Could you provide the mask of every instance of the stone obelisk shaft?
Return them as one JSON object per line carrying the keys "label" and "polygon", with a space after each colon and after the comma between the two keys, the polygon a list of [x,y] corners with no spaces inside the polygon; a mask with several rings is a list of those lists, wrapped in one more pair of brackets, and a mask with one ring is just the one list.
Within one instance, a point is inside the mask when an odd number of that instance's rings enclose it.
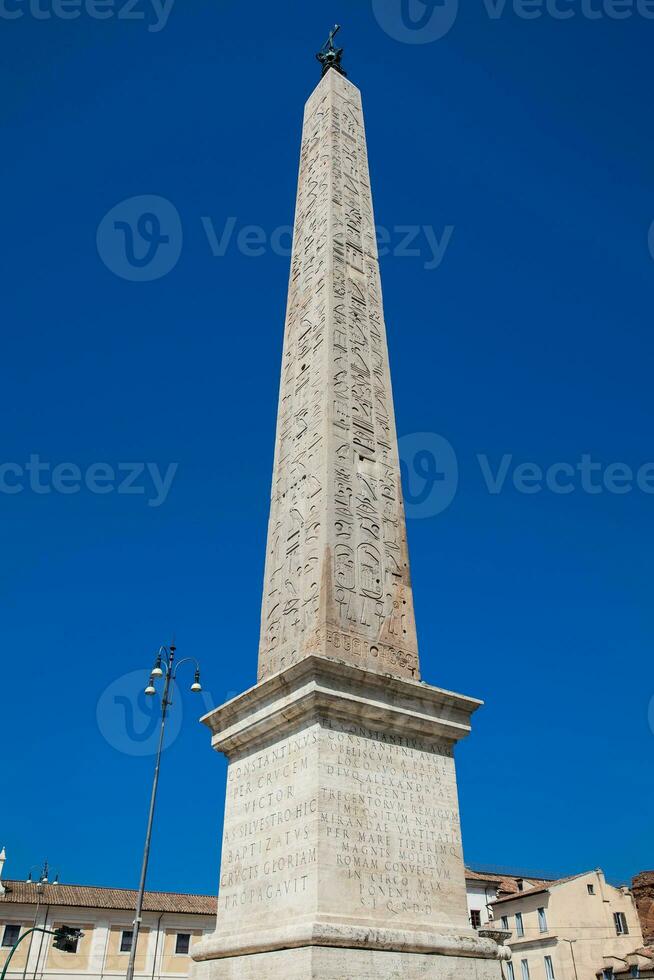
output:
{"label": "stone obelisk shaft", "polygon": [[361,99],[358,88],[331,69],[316,87],[305,108],[284,345],[264,585],[258,680],[262,680],[312,654],[348,661],[364,668],[418,679],[419,665],[391,386]]}

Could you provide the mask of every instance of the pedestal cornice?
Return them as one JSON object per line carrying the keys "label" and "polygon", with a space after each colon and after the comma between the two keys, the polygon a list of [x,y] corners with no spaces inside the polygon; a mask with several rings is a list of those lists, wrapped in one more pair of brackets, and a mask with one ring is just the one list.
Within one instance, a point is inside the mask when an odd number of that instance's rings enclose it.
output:
{"label": "pedestal cornice", "polygon": [[251,751],[271,737],[277,737],[282,724],[286,730],[293,726],[299,727],[323,717],[376,727],[387,736],[438,738],[454,743],[470,734],[470,717],[484,702],[417,681],[381,674],[317,656],[311,656],[260,683],[203,717],[202,721],[213,732],[212,747],[231,758],[242,751]]}

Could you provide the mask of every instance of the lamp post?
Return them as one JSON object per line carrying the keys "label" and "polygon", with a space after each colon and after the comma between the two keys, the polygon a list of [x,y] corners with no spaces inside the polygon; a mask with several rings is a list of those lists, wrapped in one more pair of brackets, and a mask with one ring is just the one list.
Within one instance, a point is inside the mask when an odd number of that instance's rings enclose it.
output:
{"label": "lamp post", "polygon": [[175,665],[176,646],[172,643],[169,648],[160,647],[145,692],[149,696],[154,696],[156,692],[154,682],[163,676],[164,680],[161,707],[161,724],[154,773],[139,886],[136,905],[131,947],[125,980],[133,980],[138,939],[142,916],[142,912],[148,865],[156,800],[159,778],[161,757],[168,709],[172,703],[169,696],[171,685],[175,680],[180,666],[188,661],[195,664],[194,680],[190,688],[193,693],[202,691],[200,680],[200,670],[198,661],[191,657],[182,659]]}
{"label": "lamp post", "polygon": [[[49,866],[47,860],[45,860],[39,877],[35,884],[37,895],[37,899],[35,913],[33,923],[34,930],[31,934],[23,972],[23,980],[26,980],[27,972],[32,950],[33,942],[38,921],[40,907],[45,885],[50,884],[49,878],[50,874]],[[29,870],[26,880],[26,884],[33,884],[32,872],[39,866],[34,864]],[[59,884],[59,872],[57,871],[54,879],[51,883],[54,887]],[[37,957],[37,963],[40,956],[41,947],[39,947],[39,954]],[[41,937],[41,945],[43,941],[43,937]]]}
{"label": "lamp post", "polygon": [[575,980],[578,980],[578,976],[575,958],[574,953],[573,944],[578,940],[574,939],[570,939],[564,938],[561,940],[570,944],[570,948],[573,966],[574,970]]}
{"label": "lamp post", "polygon": [[[38,887],[50,883],[49,880],[50,872],[48,863],[45,859],[41,873],[36,883]],[[26,879],[26,883],[30,884],[33,883],[32,871],[39,865],[33,865],[29,871]],[[54,879],[51,884],[54,885],[59,885],[59,872],[57,871]]]}

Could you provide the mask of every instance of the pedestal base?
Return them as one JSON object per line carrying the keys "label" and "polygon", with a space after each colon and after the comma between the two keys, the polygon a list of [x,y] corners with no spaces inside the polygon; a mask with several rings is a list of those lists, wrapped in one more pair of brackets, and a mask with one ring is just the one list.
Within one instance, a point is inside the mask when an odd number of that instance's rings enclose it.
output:
{"label": "pedestal base", "polygon": [[193,977],[199,980],[288,980],[501,980],[500,961],[433,954],[312,946],[213,960],[195,964]]}
{"label": "pedestal base", "polygon": [[338,980],[439,977],[460,980],[501,980],[500,949],[492,939],[478,937],[468,920],[453,752],[454,744],[469,732],[471,715],[480,702],[412,680],[395,678],[312,656],[259,685],[207,716],[215,748],[229,756],[220,889],[216,932],[193,947],[194,980],[293,980]]}

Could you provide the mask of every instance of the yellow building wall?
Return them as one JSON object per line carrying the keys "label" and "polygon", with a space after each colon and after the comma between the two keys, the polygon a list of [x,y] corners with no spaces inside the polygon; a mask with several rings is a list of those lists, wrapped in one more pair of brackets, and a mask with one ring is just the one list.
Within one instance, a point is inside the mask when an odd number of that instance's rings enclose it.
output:
{"label": "yellow building wall", "polygon": [[[131,929],[132,925],[113,925],[110,929],[104,968],[106,972],[114,972],[125,974],[130,954],[126,952],[120,952],[120,945],[122,933]],[[149,927],[140,927],[135,964],[135,972],[142,973],[145,969],[148,941]]]}
{"label": "yellow building wall", "polygon": [[81,924],[63,920],[48,924],[47,928],[53,931],[62,926],[66,925],[83,931],[83,937],[78,941],[77,953],[69,953],[54,948],[52,944],[53,937],[45,935],[44,940],[48,945],[48,950],[46,962],[46,969],[74,971],[87,971],[89,965],[93,931],[93,924]]}
{"label": "yellow building wall", "polygon": [[[509,902],[496,907],[495,914],[498,921],[501,915],[507,915],[512,934],[509,940],[512,949],[515,980],[522,980],[521,959],[528,959],[530,980],[546,980],[544,956],[548,954],[552,958],[555,980],[593,980],[604,964],[604,956],[624,957],[643,943],[637,912],[631,896],[608,884],[600,872],[589,873],[551,888],[549,892],[539,892],[530,897],[528,889]],[[613,912],[624,912],[630,934],[622,936],[616,935]],[[523,912],[524,938],[516,936],[515,911]],[[547,932],[541,933],[539,927],[538,910],[544,907],[547,920]],[[588,884],[594,888],[594,894],[588,894]],[[573,953],[567,940],[573,940]]]}
{"label": "yellow building wall", "polygon": [[[27,937],[21,944],[12,958],[9,970],[10,973],[20,969],[24,969],[27,961],[31,937]],[[31,928],[32,924],[15,919],[2,919],[0,922],[0,941],[4,933],[5,925],[21,925],[21,937],[27,929]],[[11,951],[11,947],[0,947],[0,970],[3,968]],[[36,933],[34,938],[38,941],[40,933]]]}
{"label": "yellow building wall", "polygon": [[172,930],[165,930],[161,969],[161,973],[166,974],[182,974],[187,975],[190,970],[191,962],[190,955],[175,955],[176,936],[180,933],[191,933],[191,950],[194,942],[203,934],[200,930],[194,930],[179,928]]}

